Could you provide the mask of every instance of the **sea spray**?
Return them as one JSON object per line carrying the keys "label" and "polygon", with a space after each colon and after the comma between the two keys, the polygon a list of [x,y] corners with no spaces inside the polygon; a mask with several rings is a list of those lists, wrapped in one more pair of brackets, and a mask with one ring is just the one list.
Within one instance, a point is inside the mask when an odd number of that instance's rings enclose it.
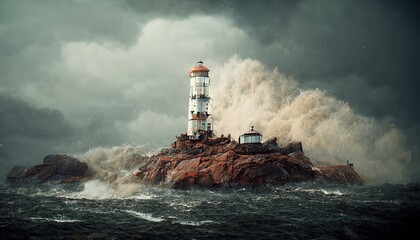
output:
{"label": "sea spray", "polygon": [[[112,183],[114,188],[118,188],[118,185],[130,183],[132,172],[144,164],[149,157],[162,148],[151,145],[134,146],[126,145],[122,145],[109,148],[95,148],[77,156],[82,162],[86,162],[91,170],[94,172],[94,178],[108,183]],[[124,195],[121,191],[117,191],[117,194],[120,193]]]}
{"label": "sea spray", "polygon": [[155,153],[157,153],[160,148],[153,146],[145,145],[136,147],[128,145],[122,145],[109,148],[100,147],[92,149],[78,156],[80,160],[87,163],[94,168],[98,169],[104,169],[112,171],[125,170],[131,169],[134,166],[140,162],[145,158],[149,157]]}
{"label": "sea spray", "polygon": [[269,71],[258,61],[234,57],[223,66],[213,78],[215,84],[213,110],[215,122],[215,129],[217,133],[224,134],[230,133],[235,139],[252,125],[263,134],[265,139],[275,136],[279,139],[279,143],[283,144],[293,141],[301,141],[308,156],[318,165],[345,164],[347,159],[355,163],[355,169],[372,183],[389,182],[403,182],[408,181],[406,165],[411,159],[411,155],[405,144],[405,135],[395,126],[376,119],[358,114],[346,103],[328,95],[325,91],[314,89],[305,90],[299,89],[297,81],[280,73],[276,69]]}
{"label": "sea spray", "polygon": [[124,198],[132,196],[135,193],[142,187],[139,184],[129,183],[111,184],[97,180],[93,180],[83,183],[83,190],[79,192],[69,193],[66,197],[74,198],[89,199],[105,199]]}

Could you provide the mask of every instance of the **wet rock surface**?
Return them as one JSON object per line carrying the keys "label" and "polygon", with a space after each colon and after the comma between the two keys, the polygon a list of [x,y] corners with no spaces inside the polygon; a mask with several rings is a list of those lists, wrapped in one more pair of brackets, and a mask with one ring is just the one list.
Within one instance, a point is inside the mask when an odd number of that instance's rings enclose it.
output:
{"label": "wet rock surface", "polygon": [[316,181],[323,181],[354,184],[362,184],[363,180],[352,167],[346,166],[315,167],[304,153],[301,142],[293,142],[282,147],[278,146],[276,138],[272,138],[261,144],[239,144],[227,138],[222,137],[215,139],[210,139],[206,141],[196,142],[188,140],[179,141],[173,144],[171,149],[165,149],[150,158],[147,163],[134,172],[134,177],[145,182],[177,188],[185,188],[199,186],[209,187],[228,186],[260,186],[270,184],[285,184],[291,182]]}
{"label": "wet rock surface", "polygon": [[[136,160],[139,167],[128,180],[144,184],[156,185],[175,188],[238,186],[260,186],[309,181],[323,181],[344,184],[363,184],[364,180],[357,173],[352,166],[345,165],[321,167],[316,167],[304,153],[301,142],[293,142],[281,147],[277,144],[277,138],[272,138],[261,144],[239,144],[224,137],[200,141],[182,140],[172,144],[172,148],[164,149],[154,156],[141,158]],[[45,157],[42,164],[36,165],[29,168],[17,167],[10,170],[7,180],[11,182],[35,182],[42,183],[51,181],[68,182],[84,181],[92,178],[93,174],[101,179],[98,172],[92,173],[87,164],[71,156],[60,154],[53,154]],[[102,178],[111,182],[117,178],[116,172],[111,178]]]}
{"label": "wet rock surface", "polygon": [[7,181],[12,182],[45,182],[49,181],[72,182],[82,181],[88,179],[91,175],[90,171],[87,164],[82,162],[75,158],[67,155],[59,154],[46,155],[42,164],[36,165],[29,168],[17,167],[12,168],[7,177]]}

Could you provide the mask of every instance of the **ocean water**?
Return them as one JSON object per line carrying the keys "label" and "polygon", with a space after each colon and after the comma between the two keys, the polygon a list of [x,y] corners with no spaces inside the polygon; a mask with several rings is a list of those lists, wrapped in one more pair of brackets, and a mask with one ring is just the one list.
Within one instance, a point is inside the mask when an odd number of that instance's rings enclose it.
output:
{"label": "ocean water", "polygon": [[135,185],[125,186],[131,190],[125,192],[97,180],[81,184],[11,185],[4,184],[0,186],[0,239],[168,239],[408,239],[409,233],[415,233],[420,217],[420,184],[397,185],[387,184],[376,186],[359,186],[312,183],[289,184],[282,186],[270,186],[259,188],[235,188],[178,190],[162,188],[154,188]]}

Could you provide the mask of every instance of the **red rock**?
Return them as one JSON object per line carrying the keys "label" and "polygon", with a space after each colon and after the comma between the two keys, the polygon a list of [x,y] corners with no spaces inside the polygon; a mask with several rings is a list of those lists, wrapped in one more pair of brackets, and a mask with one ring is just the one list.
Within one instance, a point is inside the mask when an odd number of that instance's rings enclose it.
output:
{"label": "red rock", "polygon": [[150,163],[139,169],[139,171],[146,174],[137,174],[139,179],[161,185],[165,185],[177,188],[183,188],[195,186],[213,187],[226,185],[231,186],[237,186],[250,185],[257,186],[269,184],[283,184],[291,182],[313,181],[317,180],[344,183],[363,183],[363,179],[351,168],[344,166],[336,166],[315,168],[310,160],[303,152],[302,144],[298,142],[287,144],[284,148],[278,147],[275,138],[260,144],[237,144],[226,138],[218,138],[195,143],[189,139],[187,145],[179,141],[175,144],[181,148],[164,151],[150,158]]}
{"label": "red rock", "polygon": [[169,161],[172,159],[168,156],[160,156],[159,159],[159,161]]}
{"label": "red rock", "polygon": [[33,166],[29,168],[21,170],[20,172],[16,172],[8,176],[7,181],[20,181],[39,182],[54,181],[67,182],[82,181],[89,178],[92,175],[88,168],[86,163],[81,162],[77,159],[67,155],[53,154],[54,155],[49,155],[44,158],[43,164]]}
{"label": "red rock", "polygon": [[[197,186],[209,187],[228,186],[261,186],[269,184],[284,184],[292,182],[315,181],[325,181],[339,183],[363,184],[363,180],[352,167],[346,165],[323,167],[315,167],[310,160],[304,153],[301,142],[290,143],[282,147],[278,146],[276,138],[272,138],[261,144],[239,144],[227,138],[208,139],[201,142],[190,140],[184,136],[172,144],[173,148],[163,150],[159,153],[149,158],[137,156],[125,163],[130,167],[134,163],[140,165],[139,169],[132,173],[132,179],[137,182],[180,188],[185,188]],[[8,179],[10,181],[36,181],[40,182],[53,181],[70,182],[87,180],[91,175],[87,164],[66,155],[50,155],[45,157],[43,164],[37,165],[24,170],[18,167],[11,170]],[[105,179],[112,183],[118,178],[117,174],[112,174]]]}
{"label": "red rock", "polygon": [[317,178],[321,180],[323,180],[340,183],[362,184],[365,181],[360,176],[354,169],[352,166],[342,165],[337,165],[339,166],[334,166],[318,167],[319,171],[318,173],[317,171]]}

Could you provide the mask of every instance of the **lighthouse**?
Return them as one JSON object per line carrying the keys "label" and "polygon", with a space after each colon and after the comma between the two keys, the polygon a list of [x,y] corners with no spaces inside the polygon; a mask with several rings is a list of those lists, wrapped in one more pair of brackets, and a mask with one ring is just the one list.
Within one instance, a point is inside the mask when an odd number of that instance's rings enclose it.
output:
{"label": "lighthouse", "polygon": [[202,140],[211,137],[213,134],[213,124],[210,117],[211,113],[210,104],[210,86],[209,69],[203,65],[203,61],[199,61],[196,66],[194,66],[189,70],[190,84],[189,102],[188,117],[188,127],[187,134],[189,139],[196,140]]}

